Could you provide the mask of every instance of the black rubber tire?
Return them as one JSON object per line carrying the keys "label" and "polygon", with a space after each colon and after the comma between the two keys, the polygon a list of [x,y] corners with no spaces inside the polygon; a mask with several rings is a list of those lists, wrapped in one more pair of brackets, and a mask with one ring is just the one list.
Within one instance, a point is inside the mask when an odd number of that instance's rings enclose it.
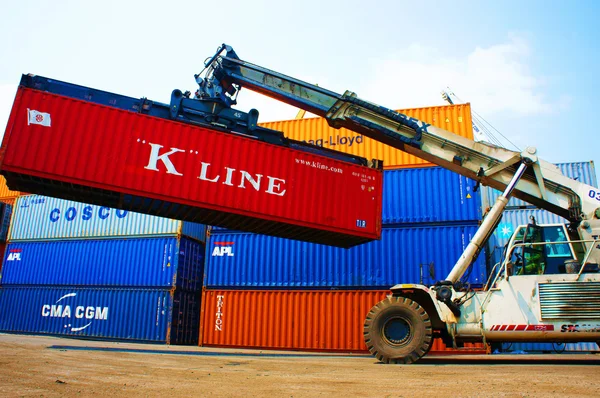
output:
{"label": "black rubber tire", "polygon": [[[408,298],[399,296],[391,296],[376,304],[367,315],[364,325],[364,341],[371,354],[384,363],[408,364],[416,362],[430,350],[433,338],[432,326],[429,315],[418,303]],[[389,337],[394,330],[394,326],[396,330],[400,328],[400,338],[396,339]]]}

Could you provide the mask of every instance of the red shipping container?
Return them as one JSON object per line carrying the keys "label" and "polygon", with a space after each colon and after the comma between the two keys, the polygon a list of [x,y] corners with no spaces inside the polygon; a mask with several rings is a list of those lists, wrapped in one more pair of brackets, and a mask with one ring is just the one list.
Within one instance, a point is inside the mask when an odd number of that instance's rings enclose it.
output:
{"label": "red shipping container", "polygon": [[0,152],[1,170],[10,188],[30,192],[240,230],[346,247],[379,239],[381,226],[382,171],[240,136],[28,88],[21,86],[18,90]]}
{"label": "red shipping container", "polygon": [[[316,351],[368,352],[363,339],[363,326],[366,315],[375,304],[385,298],[391,292],[379,290],[348,290],[326,291],[282,290],[205,290],[203,294],[199,344],[207,346]],[[467,344],[461,349],[446,348],[441,339],[435,339],[430,354],[469,354],[486,352],[483,344]]]}

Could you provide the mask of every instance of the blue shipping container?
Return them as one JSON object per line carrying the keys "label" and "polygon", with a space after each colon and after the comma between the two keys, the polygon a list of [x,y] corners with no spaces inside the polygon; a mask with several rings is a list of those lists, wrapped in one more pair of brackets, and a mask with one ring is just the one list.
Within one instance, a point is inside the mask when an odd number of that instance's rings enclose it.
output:
{"label": "blue shipping container", "polygon": [[188,290],[201,290],[204,258],[204,244],[185,238],[161,238],[51,241],[45,242],[21,242],[9,243],[5,253],[1,279],[2,285],[60,285],[161,287],[166,288],[175,287]]}
{"label": "blue shipping container", "polygon": [[99,238],[111,238],[129,236],[139,236],[143,237],[156,236],[184,235],[205,242],[206,230],[206,225],[187,222],[88,204],[35,195],[19,197],[15,204],[12,225],[8,241],[24,241]]}
{"label": "blue shipping container", "polygon": [[516,228],[520,225],[527,225],[530,221],[530,217],[533,216],[537,224],[563,224],[568,223],[568,220],[547,211],[533,208],[531,209],[510,209],[504,211],[501,221],[489,240],[487,254],[489,257],[489,264],[492,266],[502,260],[504,246],[508,243]]}
{"label": "blue shipping container", "polygon": [[384,190],[382,212],[382,224],[423,223],[459,221],[467,221],[480,220],[482,215],[480,194],[472,192],[475,182],[454,172],[438,167],[428,167],[424,168],[414,168],[384,171]]}
{"label": "blue shipping container", "polygon": [[107,289],[27,286],[18,287],[13,286],[0,288],[0,331],[11,332],[62,335],[77,337],[158,342],[173,344],[197,344],[199,327],[200,293],[164,290],[140,289]]}
{"label": "blue shipping container", "polygon": [[[595,168],[593,161],[587,162],[559,163],[555,165],[561,170],[562,174],[570,178],[597,188],[598,184]],[[483,206],[488,207],[492,206],[501,194],[501,192],[488,187],[482,187],[481,194],[483,198]],[[516,198],[511,198],[507,206],[509,208],[534,208],[535,206]]]}
{"label": "blue shipping container", "polygon": [[[205,286],[212,288],[237,287],[261,287],[265,288],[298,287],[327,288],[331,287],[366,288],[388,288],[398,283],[421,283],[430,284],[446,277],[477,230],[476,224],[457,226],[423,226],[407,228],[386,228],[382,230],[382,239],[349,249],[344,249],[254,234],[223,232],[214,232],[207,244],[207,260],[205,268]],[[481,255],[473,266],[468,281],[474,284],[483,284],[486,280],[485,256]],[[430,276],[429,264],[433,264],[434,276]]]}
{"label": "blue shipping container", "polygon": [[509,353],[513,352],[542,353],[559,353],[588,352],[599,351],[599,346],[595,343],[591,342],[583,343],[565,343],[567,344],[531,342],[533,343],[503,343],[502,350]]}

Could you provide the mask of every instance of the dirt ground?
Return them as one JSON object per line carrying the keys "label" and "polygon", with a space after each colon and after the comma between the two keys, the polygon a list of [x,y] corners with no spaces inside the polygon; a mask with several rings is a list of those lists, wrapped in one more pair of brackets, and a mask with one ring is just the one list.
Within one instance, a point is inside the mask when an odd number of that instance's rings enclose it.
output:
{"label": "dirt ground", "polygon": [[275,396],[287,397],[316,396],[408,397],[419,396],[477,397],[492,396],[515,397],[600,397],[600,355],[571,354],[534,356],[516,355],[430,357],[415,365],[382,365],[367,355],[337,355],[225,349],[97,342],[57,338],[0,334],[0,396],[86,396],[93,395],[117,397],[134,396]]}

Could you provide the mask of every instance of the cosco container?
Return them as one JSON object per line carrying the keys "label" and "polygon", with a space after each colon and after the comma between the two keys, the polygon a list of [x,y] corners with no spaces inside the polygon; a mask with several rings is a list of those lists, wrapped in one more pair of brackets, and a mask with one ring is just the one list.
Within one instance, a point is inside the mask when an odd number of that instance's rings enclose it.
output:
{"label": "cosco container", "polygon": [[9,238],[11,242],[78,238],[109,238],[129,236],[149,236],[184,235],[201,241],[205,241],[206,231],[206,225],[186,222],[116,209],[69,201],[37,195],[19,197],[15,203],[13,220]]}
{"label": "cosco container", "polygon": [[[588,162],[556,163],[556,165],[565,176],[578,181],[597,188],[598,184],[594,162],[590,161]],[[501,194],[501,192],[489,187],[482,187],[482,194],[485,207],[492,206]],[[511,198],[506,208],[533,208],[535,206],[516,198]]]}
{"label": "cosco container", "polygon": [[502,260],[503,252],[505,246],[509,241],[514,232],[519,225],[525,225],[531,222],[530,217],[534,217],[536,224],[569,224],[568,220],[545,210],[537,209],[510,209],[504,211],[501,221],[488,241],[488,250],[489,262],[492,266]]}
{"label": "cosco container", "polygon": [[159,342],[171,344],[197,344],[198,339],[200,300],[200,293],[166,290],[117,288],[111,289],[40,286],[4,286],[0,291],[0,331],[9,332],[43,334],[90,338],[153,342]]}
{"label": "cosco container", "polygon": [[[382,184],[382,171],[325,156],[315,148],[304,150],[296,149],[300,145],[276,145],[241,135],[147,115],[141,112],[122,109],[30,88],[41,78],[24,76],[18,90],[8,123],[2,146],[1,170],[11,188],[62,198],[210,225],[347,247],[378,239],[380,235]],[[32,111],[40,121],[31,122]]]}
{"label": "cosco container", "polygon": [[384,175],[384,189],[382,219],[383,224],[424,223],[439,222],[476,221],[482,218],[480,193],[473,192],[474,182],[461,175],[439,167],[422,167],[393,170],[385,170]]}
{"label": "cosco container", "polygon": [[[290,291],[226,290],[204,290],[203,297],[201,328],[201,345],[208,346],[329,351],[367,352],[363,339],[363,326],[365,318],[371,308],[389,294],[388,290],[314,291]],[[432,348],[432,352],[440,351],[461,352],[486,352],[482,344],[469,344],[467,350],[448,350],[440,340],[435,339]]]}
{"label": "cosco container", "polygon": [[157,287],[166,288],[175,287],[188,290],[200,290],[202,285],[204,245],[198,242],[184,238],[145,238],[141,239],[76,240],[38,242],[14,242],[7,246],[2,274],[2,285],[61,285]]}
{"label": "cosco container", "polygon": [[[343,152],[371,159],[383,159],[385,169],[411,166],[420,166],[431,165],[431,163],[369,138],[343,128],[337,129],[330,127],[324,118],[308,118],[264,123],[260,124],[267,128],[282,131],[287,137]],[[473,139],[472,121],[470,104],[439,106],[420,108],[402,109],[397,111],[423,121],[436,127],[441,128],[466,138]]]}
{"label": "cosco container", "polygon": [[[416,226],[401,228],[383,228],[381,240],[349,249],[345,249],[253,234],[218,231],[211,235],[207,245],[207,259],[205,269],[205,287],[271,288],[290,287],[298,288],[315,287],[357,287],[388,288],[398,283],[418,283],[431,284],[446,277],[479,227],[475,223],[458,226]],[[481,255],[474,263],[467,279],[470,283],[478,285],[486,282],[485,256]]]}

